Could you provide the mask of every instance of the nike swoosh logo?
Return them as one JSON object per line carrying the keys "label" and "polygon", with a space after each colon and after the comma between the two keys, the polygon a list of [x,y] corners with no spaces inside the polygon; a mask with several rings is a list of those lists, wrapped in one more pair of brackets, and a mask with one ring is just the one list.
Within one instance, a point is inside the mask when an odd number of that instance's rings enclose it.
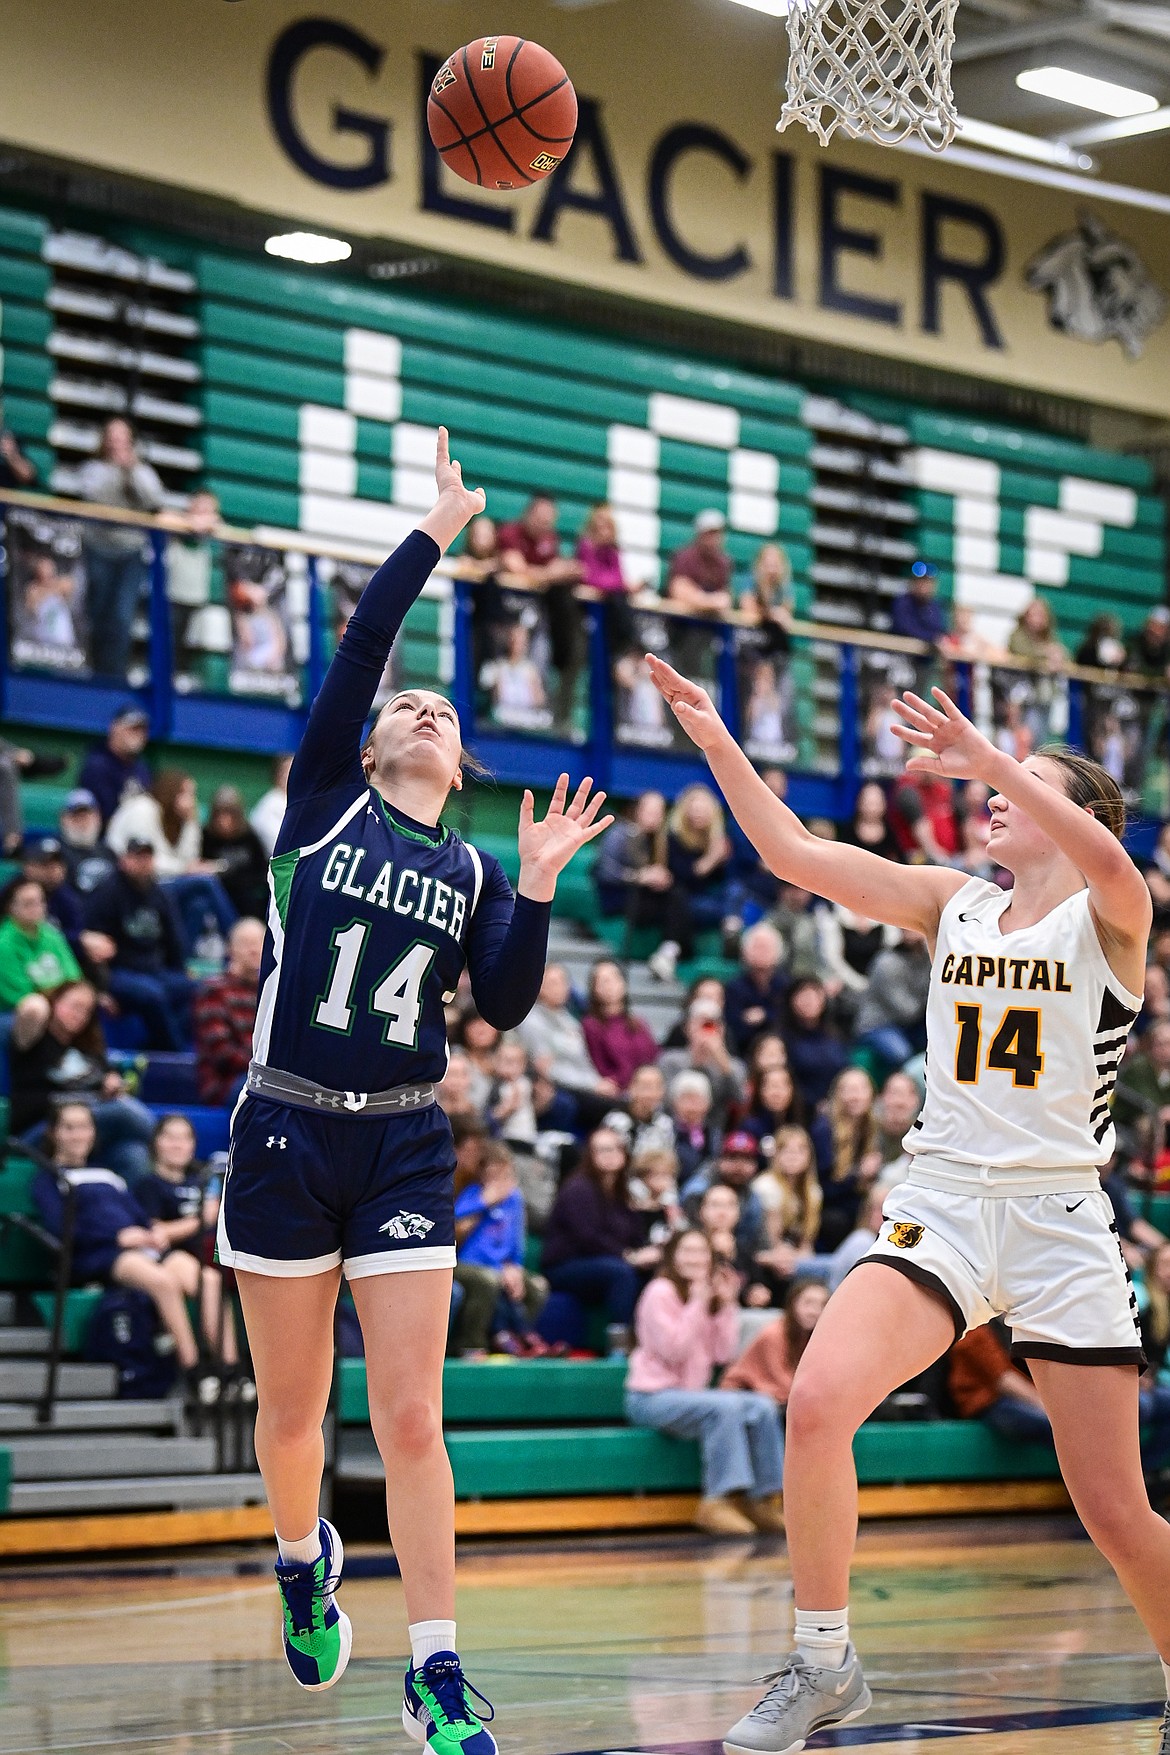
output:
{"label": "nike swoosh logo", "polygon": [[1079,1209],[1080,1206],[1084,1204],[1086,1197],[1081,1197],[1083,1198],[1072,1206],[1065,1206],[1066,1213],[1072,1213]]}
{"label": "nike swoosh logo", "polygon": [[975,919],[976,916],[961,912],[957,917],[959,922],[964,923]]}
{"label": "nike swoosh logo", "polygon": [[852,1676],[844,1681],[834,1689],[834,1696],[841,1696],[847,1692],[851,1685],[852,1681]]}

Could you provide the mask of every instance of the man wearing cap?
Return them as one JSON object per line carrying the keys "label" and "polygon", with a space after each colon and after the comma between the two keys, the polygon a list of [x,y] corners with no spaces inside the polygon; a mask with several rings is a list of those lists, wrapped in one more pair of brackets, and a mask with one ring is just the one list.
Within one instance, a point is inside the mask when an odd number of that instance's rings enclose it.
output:
{"label": "man wearing cap", "polygon": [[22,853],[22,870],[24,877],[40,882],[45,892],[49,921],[63,933],[76,955],[81,956],[80,939],[83,926],[83,905],[80,897],[68,882],[67,862],[62,844],[58,838],[51,836],[37,836],[26,840]]}
{"label": "man wearing cap", "polygon": [[766,1241],[766,1218],[763,1205],[750,1186],[759,1171],[759,1145],[755,1137],[742,1128],[728,1132],[715,1163],[702,1168],[684,1184],[680,1192],[684,1208],[693,1223],[697,1223],[703,1195],[713,1183],[728,1183],[740,1196],[740,1215],[736,1230],[737,1242],[755,1247],[762,1237]]}
{"label": "man wearing cap", "polygon": [[709,509],[699,512],[695,518],[693,541],[672,555],[669,567],[666,595],[669,600],[692,614],[722,616],[732,609],[732,560],[725,547],[726,519],[721,511]]}
{"label": "man wearing cap", "polygon": [[147,1047],[175,1051],[187,1048],[190,1040],[189,1018],[192,989],[186,973],[183,941],[171,904],[155,877],[154,848],[151,842],[132,837],[119,858],[115,872],[94,890],[85,903],[85,928],[112,941],[115,950],[108,966],[109,991],[121,1010],[141,1018],[147,1030]]}
{"label": "man wearing cap", "polygon": [[59,834],[70,884],[80,896],[88,896],[116,870],[116,856],[101,837],[101,815],[96,798],[89,789],[77,787],[68,794],[58,818]]}
{"label": "man wearing cap", "polygon": [[120,710],[111,721],[105,742],[92,748],[86,758],[79,776],[79,788],[88,791],[96,800],[103,830],[123,800],[150,787],[151,776],[143,757],[148,735],[149,723],[146,715],[140,708],[131,705]]}
{"label": "man wearing cap", "polygon": [[946,632],[946,618],[942,606],[937,599],[938,570],[932,563],[919,561],[914,563],[906,590],[893,600],[890,613],[890,632],[897,636],[917,640],[932,646],[937,644]]}

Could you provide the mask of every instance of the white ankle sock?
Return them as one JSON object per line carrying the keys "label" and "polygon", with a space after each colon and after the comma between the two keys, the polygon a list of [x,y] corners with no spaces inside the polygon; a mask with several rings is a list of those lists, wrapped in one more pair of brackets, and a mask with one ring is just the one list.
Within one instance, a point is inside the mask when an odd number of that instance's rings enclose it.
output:
{"label": "white ankle sock", "polygon": [[287,1540],[276,1533],[280,1560],[284,1563],[313,1563],[320,1557],[323,1551],[318,1522],[308,1536],[298,1540]]}
{"label": "white ankle sock", "polygon": [[428,1658],[438,1652],[455,1650],[456,1624],[454,1620],[433,1619],[410,1624],[408,1628],[412,1653],[412,1667],[417,1668],[422,1666]]}
{"label": "white ankle sock", "polygon": [[1170,1665],[1165,1660],[1161,1660],[1161,1665],[1165,1681],[1167,1697],[1168,1702],[1170,1702]]}
{"label": "white ankle sock", "polygon": [[844,1665],[849,1640],[848,1607],[834,1611],[795,1611],[795,1640],[797,1651],[808,1662],[817,1667],[837,1669]]}

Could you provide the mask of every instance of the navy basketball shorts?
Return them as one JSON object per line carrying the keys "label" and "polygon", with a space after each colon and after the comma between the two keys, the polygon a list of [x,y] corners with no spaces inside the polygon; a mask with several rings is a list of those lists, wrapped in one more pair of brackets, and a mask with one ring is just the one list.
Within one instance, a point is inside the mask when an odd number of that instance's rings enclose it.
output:
{"label": "navy basketball shorts", "polygon": [[392,1117],[356,1118],[325,1115],[247,1094],[236,1109],[217,1231],[217,1258],[223,1265],[272,1277],[307,1277],[340,1265],[349,1279],[396,1272],[453,1267],[456,1259],[453,1196],[454,1151],[449,1121],[438,1104]]}

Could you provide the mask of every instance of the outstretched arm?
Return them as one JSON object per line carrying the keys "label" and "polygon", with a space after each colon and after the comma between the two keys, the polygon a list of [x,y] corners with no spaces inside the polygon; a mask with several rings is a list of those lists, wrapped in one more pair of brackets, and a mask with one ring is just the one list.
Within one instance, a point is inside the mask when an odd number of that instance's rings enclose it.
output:
{"label": "outstretched arm", "polygon": [[350,783],[364,785],[360,756],[362,734],[395,637],[441,555],[472,517],[485,509],[484,491],[465,489],[459,463],[449,458],[447,429],[439,427],[436,462],[437,499],[434,507],[370,579],[349,622],[312,708],[308,724],[289,774],[288,795],[291,802]]}
{"label": "outstretched arm", "polygon": [[646,657],[654,681],[684,729],[702,751],[739,825],[773,874],[869,918],[922,933],[933,943],[943,906],[969,880],[950,868],[905,868],[860,848],[829,842],[812,835],[762,781],[725,726],[706,692],[651,654]]}

